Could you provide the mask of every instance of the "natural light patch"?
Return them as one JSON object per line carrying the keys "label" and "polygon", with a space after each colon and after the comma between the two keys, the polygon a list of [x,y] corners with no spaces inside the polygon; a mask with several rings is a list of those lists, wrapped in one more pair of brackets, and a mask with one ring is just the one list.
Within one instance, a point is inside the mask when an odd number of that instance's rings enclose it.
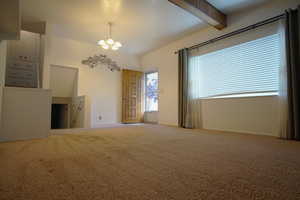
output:
{"label": "natural light patch", "polygon": [[250,97],[254,97],[271,96],[277,96],[280,94],[277,92],[265,92],[261,93],[253,93],[239,94],[223,95],[218,96],[214,96],[203,98],[200,99],[216,99],[233,98],[239,98]]}
{"label": "natural light patch", "polygon": [[145,104],[146,108],[146,112],[149,112],[158,111],[158,72],[155,72],[151,73],[147,73],[146,76],[146,100]]}
{"label": "natural light patch", "polygon": [[234,94],[256,93],[275,92],[279,90],[279,70],[281,63],[280,38],[279,34],[272,35],[241,44],[203,55],[191,57],[189,61],[189,80],[190,94],[192,98],[205,98],[215,96],[224,96]]}

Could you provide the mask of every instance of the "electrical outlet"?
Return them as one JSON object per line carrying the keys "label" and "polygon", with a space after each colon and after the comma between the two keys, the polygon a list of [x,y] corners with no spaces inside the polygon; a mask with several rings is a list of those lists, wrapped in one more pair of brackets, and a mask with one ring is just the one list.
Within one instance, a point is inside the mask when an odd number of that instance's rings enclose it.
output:
{"label": "electrical outlet", "polygon": [[100,114],[98,117],[99,122],[100,121],[102,120],[102,116]]}

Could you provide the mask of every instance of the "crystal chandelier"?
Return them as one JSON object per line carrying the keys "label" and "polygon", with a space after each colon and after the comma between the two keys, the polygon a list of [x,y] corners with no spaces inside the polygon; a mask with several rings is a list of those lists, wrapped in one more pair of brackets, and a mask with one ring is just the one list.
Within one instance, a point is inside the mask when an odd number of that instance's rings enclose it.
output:
{"label": "crystal chandelier", "polygon": [[98,45],[102,47],[102,48],[106,50],[110,49],[113,50],[118,50],[121,46],[122,48],[122,44],[120,42],[116,41],[115,42],[112,38],[112,24],[113,26],[112,22],[110,22],[108,23],[109,29],[109,35],[108,39],[104,40],[102,40],[98,41]]}

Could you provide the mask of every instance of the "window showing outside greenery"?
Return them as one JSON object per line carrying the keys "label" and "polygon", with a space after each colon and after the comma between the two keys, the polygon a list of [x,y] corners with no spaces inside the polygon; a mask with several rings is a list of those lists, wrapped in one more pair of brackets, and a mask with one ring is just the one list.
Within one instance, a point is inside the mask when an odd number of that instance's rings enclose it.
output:
{"label": "window showing outside greenery", "polygon": [[158,72],[154,72],[152,73],[147,73],[146,76],[146,80],[145,78],[146,83],[145,85],[146,89],[145,107],[146,112],[149,112],[158,111]]}

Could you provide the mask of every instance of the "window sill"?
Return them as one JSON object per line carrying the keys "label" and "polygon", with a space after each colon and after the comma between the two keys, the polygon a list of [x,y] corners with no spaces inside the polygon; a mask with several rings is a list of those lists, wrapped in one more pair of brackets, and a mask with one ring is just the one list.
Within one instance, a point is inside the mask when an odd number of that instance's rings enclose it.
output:
{"label": "window sill", "polygon": [[226,95],[210,97],[200,98],[198,99],[202,100],[219,99],[225,99],[242,98],[248,98],[265,97],[270,97],[274,96],[274,97],[279,95],[278,92],[267,92],[265,93],[258,93],[242,94]]}
{"label": "window sill", "polygon": [[157,113],[159,111],[144,111],[144,113]]}

